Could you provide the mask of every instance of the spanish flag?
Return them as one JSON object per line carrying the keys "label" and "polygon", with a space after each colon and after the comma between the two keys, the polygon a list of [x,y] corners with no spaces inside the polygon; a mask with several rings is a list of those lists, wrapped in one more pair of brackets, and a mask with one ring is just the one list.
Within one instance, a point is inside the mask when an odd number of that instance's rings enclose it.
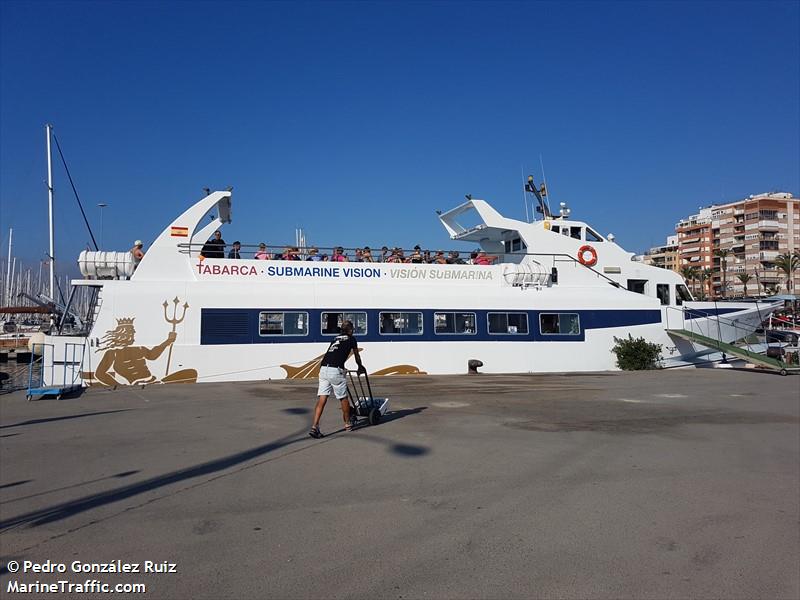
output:
{"label": "spanish flag", "polygon": [[188,227],[181,227],[171,226],[171,237],[188,237],[189,233],[188,231]]}

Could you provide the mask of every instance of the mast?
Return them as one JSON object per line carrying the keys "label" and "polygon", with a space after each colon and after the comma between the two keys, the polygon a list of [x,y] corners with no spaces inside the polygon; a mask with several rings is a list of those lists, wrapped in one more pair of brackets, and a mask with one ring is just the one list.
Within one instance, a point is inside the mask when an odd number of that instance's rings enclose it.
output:
{"label": "mast", "polygon": [[51,301],[55,301],[54,262],[55,264],[54,247],[53,207],[53,197],[54,193],[52,179],[51,135],[52,126],[46,123],[47,168],[48,174],[48,180],[47,184],[48,188],[49,226],[49,286],[49,293]]}
{"label": "mast", "polygon": [[7,260],[7,271],[5,283],[4,298],[6,306],[10,306],[9,300],[10,294],[10,276],[11,272],[12,252],[12,248],[13,228],[10,228],[9,234],[9,238]]}

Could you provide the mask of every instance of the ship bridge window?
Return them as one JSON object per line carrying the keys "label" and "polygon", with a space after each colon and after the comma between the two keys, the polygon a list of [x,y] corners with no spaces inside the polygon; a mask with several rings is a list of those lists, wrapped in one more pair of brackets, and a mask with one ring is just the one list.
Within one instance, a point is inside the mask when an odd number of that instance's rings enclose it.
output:
{"label": "ship bridge window", "polygon": [[385,335],[421,335],[423,332],[423,321],[421,312],[379,312],[380,328],[380,334]]}
{"label": "ship bridge window", "polygon": [[304,336],[308,334],[308,326],[309,318],[307,312],[259,312],[259,334],[262,336]]}
{"label": "ship bridge window", "polygon": [[569,228],[570,230],[570,236],[575,239],[581,240],[582,238],[582,234],[581,232],[582,228],[573,226],[574,227]]}
{"label": "ship bridge window", "polygon": [[436,334],[476,334],[476,317],[475,313],[444,312],[436,312],[434,315],[434,328]]}
{"label": "ship bridge window", "polygon": [[580,335],[580,322],[579,315],[575,313],[542,313],[540,316],[540,333],[547,335]]}
{"label": "ship bridge window", "polygon": [[641,294],[645,294],[645,290],[647,282],[647,280],[633,279],[627,279],[627,289],[630,291]]}
{"label": "ship bridge window", "polygon": [[321,333],[324,335],[337,335],[341,333],[341,326],[344,320],[348,320],[353,323],[355,335],[365,335],[367,332],[367,312],[321,312]]}
{"label": "ship bridge window", "polygon": [[676,305],[682,305],[684,301],[691,301],[692,297],[687,287],[681,283],[676,286]]}
{"label": "ship bridge window", "polygon": [[656,294],[660,301],[662,305],[670,305],[670,297],[669,284],[656,284]]}
{"label": "ship bridge window", "polygon": [[585,230],[586,234],[585,238],[587,242],[593,242],[598,243],[603,242],[602,237],[588,227]]}
{"label": "ship bridge window", "polygon": [[517,237],[510,240],[505,240],[504,245],[505,253],[517,252],[526,250],[527,246],[522,242],[521,238]]}
{"label": "ship bridge window", "polygon": [[528,333],[528,321],[526,313],[488,313],[488,328],[489,334],[512,334],[523,335]]}
{"label": "ship bridge window", "polygon": [[558,225],[552,225],[550,231],[557,234],[558,233],[560,233],[560,226]]}

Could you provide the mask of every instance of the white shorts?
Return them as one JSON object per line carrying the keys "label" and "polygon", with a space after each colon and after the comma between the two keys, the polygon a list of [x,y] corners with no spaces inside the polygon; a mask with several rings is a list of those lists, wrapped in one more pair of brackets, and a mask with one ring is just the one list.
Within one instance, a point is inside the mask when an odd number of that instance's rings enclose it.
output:
{"label": "white shorts", "polygon": [[320,396],[324,395],[329,396],[332,390],[337,399],[343,399],[347,397],[347,385],[345,371],[336,367],[320,366],[318,394]]}

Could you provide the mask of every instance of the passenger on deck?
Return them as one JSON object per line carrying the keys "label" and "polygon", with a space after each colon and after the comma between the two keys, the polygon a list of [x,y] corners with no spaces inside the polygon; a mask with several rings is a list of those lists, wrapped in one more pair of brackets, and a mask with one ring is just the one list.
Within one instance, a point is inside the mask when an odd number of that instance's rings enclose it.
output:
{"label": "passenger on deck", "polygon": [[491,265],[497,260],[497,256],[493,255],[487,255],[484,250],[480,250],[474,260],[474,264],[479,265]]}
{"label": "passenger on deck", "polygon": [[241,245],[239,241],[235,241],[232,245],[232,250],[228,254],[228,259],[241,259],[240,253]]}
{"label": "passenger on deck", "polygon": [[459,252],[455,251],[451,251],[447,259],[447,264],[465,264],[464,260],[460,258]]}
{"label": "passenger on deck", "polygon": [[424,262],[423,257],[420,246],[415,245],[413,251],[405,261],[407,263],[421,264]]}
{"label": "passenger on deck", "polygon": [[403,261],[401,257],[401,251],[396,247],[391,253],[385,260],[384,262],[391,263],[402,263]]}
{"label": "passenger on deck", "polygon": [[205,243],[201,250],[201,255],[206,258],[225,258],[225,248],[226,244],[222,238],[221,233],[218,229],[213,235],[212,238]]}
{"label": "passenger on deck", "polygon": [[283,253],[281,257],[282,260],[293,261],[301,260],[298,255],[299,251],[297,248],[286,246]]}
{"label": "passenger on deck", "polygon": [[422,255],[423,257],[423,262],[427,264],[431,264],[435,262],[431,254],[431,250],[425,250]]}
{"label": "passenger on deck", "polygon": [[259,245],[258,251],[254,254],[254,258],[258,260],[269,260],[272,258],[267,249],[266,244],[262,242]]}
{"label": "passenger on deck", "polygon": [[319,254],[319,251],[317,247],[312,247],[309,251],[308,260],[317,262],[325,260],[325,257]]}
{"label": "passenger on deck", "polygon": [[134,269],[137,268],[141,260],[144,256],[143,248],[143,244],[141,240],[136,240],[133,246],[130,251],[131,256],[132,255],[134,263]]}
{"label": "passenger on deck", "polygon": [[344,254],[344,250],[342,246],[334,248],[333,255],[331,259],[334,262],[348,262],[348,257]]}
{"label": "passenger on deck", "polygon": [[391,253],[386,245],[381,248],[380,262],[389,262],[388,259],[391,255]]}
{"label": "passenger on deck", "polygon": [[354,262],[363,262],[363,252],[361,248],[356,248],[354,252]]}
{"label": "passenger on deck", "polygon": [[447,264],[447,260],[445,257],[444,252],[440,250],[436,252],[436,255],[432,258],[432,263],[437,264]]}
{"label": "passenger on deck", "polygon": [[373,256],[372,256],[370,247],[366,246],[363,248],[362,255],[362,262],[371,262],[369,263],[375,262]]}

